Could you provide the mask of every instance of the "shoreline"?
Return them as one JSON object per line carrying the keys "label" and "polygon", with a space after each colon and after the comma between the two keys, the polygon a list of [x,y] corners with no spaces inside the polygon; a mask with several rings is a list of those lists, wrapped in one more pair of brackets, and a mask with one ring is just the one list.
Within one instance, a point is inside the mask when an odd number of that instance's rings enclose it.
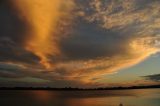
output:
{"label": "shoreline", "polygon": [[58,88],[44,87],[0,87],[0,90],[46,90],[61,91],[91,91],[106,90],[125,90],[140,89],[156,89],[160,88],[160,85],[153,85],[151,86],[139,86],[125,87],[106,87],[92,88],[74,88],[68,87],[62,88]]}

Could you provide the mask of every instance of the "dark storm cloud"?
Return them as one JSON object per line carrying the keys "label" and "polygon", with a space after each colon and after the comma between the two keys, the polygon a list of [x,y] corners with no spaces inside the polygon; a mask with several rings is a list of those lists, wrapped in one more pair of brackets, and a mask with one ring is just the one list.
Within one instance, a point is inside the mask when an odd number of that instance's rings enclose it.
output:
{"label": "dark storm cloud", "polygon": [[117,55],[126,54],[127,52],[127,43],[129,42],[130,36],[126,37],[128,36],[123,37],[121,32],[112,30],[113,29],[108,29],[108,30],[100,28],[101,27],[96,27],[97,25],[97,23],[90,23],[85,20],[78,18],[74,27],[75,30],[73,32],[70,36],[64,39],[61,39],[61,46],[62,53],[64,53],[69,59],[78,60],[82,60],[99,58],[104,57],[111,57]]}
{"label": "dark storm cloud", "polygon": [[23,22],[18,15],[15,9],[14,9],[9,1],[10,0],[2,0],[0,6],[0,40],[0,61],[6,61],[21,62],[34,63],[39,60],[38,57],[34,56],[34,55],[27,51],[23,48],[23,44],[25,37],[25,33],[27,29],[27,27],[26,23]]}
{"label": "dark storm cloud", "polygon": [[145,79],[148,80],[159,82],[160,82],[160,74],[156,74],[152,75],[144,76]]}
{"label": "dark storm cloud", "polygon": [[0,27],[0,38],[4,38],[3,37],[11,39],[15,42],[20,44],[20,42],[21,44],[23,40],[25,35],[24,34],[27,28],[24,22],[22,21],[24,20],[21,20],[16,11],[9,2],[9,0],[2,2],[0,6],[0,24],[1,22]]}

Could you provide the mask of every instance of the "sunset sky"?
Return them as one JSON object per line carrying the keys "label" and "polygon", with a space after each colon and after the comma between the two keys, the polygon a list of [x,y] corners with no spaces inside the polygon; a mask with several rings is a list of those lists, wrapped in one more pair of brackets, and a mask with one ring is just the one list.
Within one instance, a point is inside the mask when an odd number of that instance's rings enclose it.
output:
{"label": "sunset sky", "polygon": [[39,86],[62,87],[86,87],[117,86],[149,85],[160,84],[160,5],[160,0],[1,0],[0,3],[0,87],[7,86],[31,86],[35,87]]}

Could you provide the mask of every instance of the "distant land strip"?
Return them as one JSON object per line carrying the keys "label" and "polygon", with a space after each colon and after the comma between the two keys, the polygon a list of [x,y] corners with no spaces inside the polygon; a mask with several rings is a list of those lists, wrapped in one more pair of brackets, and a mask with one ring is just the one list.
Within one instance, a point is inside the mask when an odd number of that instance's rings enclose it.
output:
{"label": "distant land strip", "polygon": [[0,87],[0,90],[64,90],[68,91],[79,90],[121,90],[136,89],[147,89],[156,88],[160,88],[160,85],[152,85],[148,86],[138,86],[124,87],[105,87],[91,88],[75,88],[69,87],[59,88],[45,87]]}

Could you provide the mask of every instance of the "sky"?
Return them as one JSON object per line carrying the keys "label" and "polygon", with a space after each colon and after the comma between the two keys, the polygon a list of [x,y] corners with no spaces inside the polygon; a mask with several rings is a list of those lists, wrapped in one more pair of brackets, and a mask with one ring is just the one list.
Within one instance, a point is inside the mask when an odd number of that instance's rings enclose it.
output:
{"label": "sky", "polygon": [[0,3],[0,87],[7,87],[20,86],[24,87],[28,86],[37,87],[45,86],[54,87],[107,87],[120,86],[151,85],[160,84],[160,29],[160,13],[159,0],[1,0]]}

